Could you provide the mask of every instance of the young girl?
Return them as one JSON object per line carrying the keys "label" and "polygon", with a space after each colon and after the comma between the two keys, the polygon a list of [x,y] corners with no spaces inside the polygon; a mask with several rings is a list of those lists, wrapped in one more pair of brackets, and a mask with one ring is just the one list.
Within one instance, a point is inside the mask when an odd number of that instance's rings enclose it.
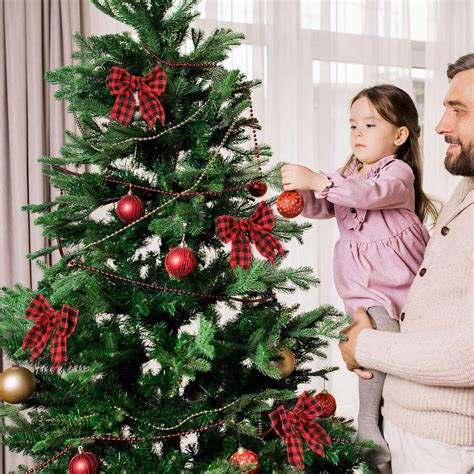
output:
{"label": "young girl", "polygon": [[[393,85],[379,85],[361,91],[352,99],[350,111],[350,142],[353,153],[344,167],[333,174],[317,173],[302,165],[284,165],[281,170],[284,189],[301,191],[305,202],[303,216],[318,219],[336,218],[340,233],[334,254],[334,273],[335,285],[348,313],[353,317],[358,306],[366,307],[378,330],[399,332],[398,319],[404,317],[401,312],[410,287],[422,261],[429,235],[422,223],[429,214],[436,221],[437,211],[422,190],[422,163],[418,140],[420,132],[417,109],[407,93]],[[366,450],[367,459],[382,472],[390,472],[390,453],[379,427],[379,413],[385,374],[375,371],[371,380],[359,380],[359,394],[358,439],[371,439],[381,446],[381,450]]]}

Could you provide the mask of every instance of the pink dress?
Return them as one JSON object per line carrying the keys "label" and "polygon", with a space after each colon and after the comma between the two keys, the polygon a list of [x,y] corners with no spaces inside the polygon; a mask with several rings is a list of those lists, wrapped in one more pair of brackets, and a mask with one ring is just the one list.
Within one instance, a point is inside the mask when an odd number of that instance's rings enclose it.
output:
{"label": "pink dress", "polygon": [[347,313],[353,318],[357,307],[383,306],[391,317],[398,320],[410,287],[422,261],[429,234],[415,213],[414,176],[411,167],[392,155],[379,160],[367,173],[357,174],[355,170],[355,163],[350,165],[344,173],[340,170],[333,174],[327,175],[328,183],[326,188],[320,193],[309,191],[302,192],[305,203],[302,215],[309,218],[322,219],[336,217],[340,233],[340,238],[335,245],[334,258],[334,278],[337,291],[344,302]]}

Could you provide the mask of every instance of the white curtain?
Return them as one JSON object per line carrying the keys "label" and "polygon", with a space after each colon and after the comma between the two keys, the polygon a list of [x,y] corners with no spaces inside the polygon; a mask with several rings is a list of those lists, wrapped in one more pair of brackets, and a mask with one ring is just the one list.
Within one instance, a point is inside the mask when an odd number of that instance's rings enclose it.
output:
{"label": "white curtain", "polygon": [[[443,168],[445,147],[443,139],[435,135],[434,128],[442,113],[442,102],[448,86],[445,72],[447,65],[461,55],[473,51],[474,37],[473,3],[468,0],[202,0],[199,7],[203,16],[195,23],[207,32],[219,27],[228,27],[246,34],[245,44],[235,51],[229,66],[239,67],[252,78],[261,78],[264,86],[254,95],[255,111],[263,126],[259,139],[270,144],[274,153],[273,162],[283,161],[302,164],[317,170],[333,171],[344,163],[350,151],[348,137],[348,104],[358,90],[379,83],[389,82],[406,90],[416,102],[424,130],[422,141],[425,152],[425,190],[445,201],[459,180],[450,176]],[[304,246],[292,245],[288,265],[310,265],[321,280],[320,288],[291,296],[288,301],[300,303],[304,310],[328,302],[341,309],[343,305],[334,288],[332,274],[332,251],[339,234],[335,222],[315,221],[312,231],[307,232]],[[315,361],[315,366],[339,365],[342,369],[331,375],[326,388],[334,394],[338,403],[338,415],[355,417],[357,413],[358,398],[356,377],[345,370],[336,344],[331,344],[327,361]],[[322,382],[315,380],[314,386],[320,388]]]}
{"label": "white curtain", "polygon": [[[238,67],[250,78],[262,78],[263,86],[253,94],[255,112],[263,126],[258,139],[272,146],[274,163],[281,161],[303,164],[315,169],[332,171],[343,164],[349,153],[348,130],[348,103],[358,90],[378,83],[389,82],[401,87],[411,94],[417,104],[424,129],[423,142],[426,157],[425,172],[425,189],[445,201],[459,179],[449,176],[443,167],[445,147],[442,138],[435,135],[434,128],[442,113],[442,102],[448,86],[445,73],[447,64],[474,49],[474,9],[471,0],[201,0],[199,7],[202,15],[195,25],[209,33],[219,27],[227,27],[246,34],[244,45],[235,49],[227,63],[227,67]],[[343,308],[332,281],[332,251],[339,234],[334,221],[315,221],[312,231],[307,231],[304,246],[292,245],[287,264],[293,266],[310,265],[321,280],[321,286],[308,292],[301,292],[286,298],[290,302],[299,302],[304,310],[327,303]],[[326,388],[334,394],[338,403],[338,415],[356,417],[358,400],[356,377],[345,370],[337,348],[334,343],[329,349],[327,361],[315,361],[315,366],[338,365],[342,368],[331,376]],[[125,26],[118,24],[92,8],[85,29],[89,34],[102,34],[127,30]],[[313,386],[321,389],[322,383],[315,379]]]}
{"label": "white curtain", "polygon": [[456,186],[458,179],[442,171],[446,145],[443,138],[434,134],[433,131],[439,120],[443,111],[442,101],[447,91],[446,65],[453,62],[462,55],[469,53],[474,53],[474,2],[470,0],[458,0],[452,1],[445,0],[432,2],[428,15],[428,41],[426,45],[426,75],[425,98],[425,133],[424,150],[426,162],[425,171],[425,187],[428,192],[446,200]]}

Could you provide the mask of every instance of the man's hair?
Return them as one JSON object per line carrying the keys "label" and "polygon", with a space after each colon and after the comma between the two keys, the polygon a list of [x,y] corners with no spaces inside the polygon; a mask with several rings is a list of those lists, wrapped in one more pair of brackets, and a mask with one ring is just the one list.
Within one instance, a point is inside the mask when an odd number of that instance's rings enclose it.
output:
{"label": "man's hair", "polygon": [[453,63],[448,65],[447,73],[447,77],[451,80],[454,76],[460,72],[471,69],[474,69],[474,53],[470,53],[462,56]]}

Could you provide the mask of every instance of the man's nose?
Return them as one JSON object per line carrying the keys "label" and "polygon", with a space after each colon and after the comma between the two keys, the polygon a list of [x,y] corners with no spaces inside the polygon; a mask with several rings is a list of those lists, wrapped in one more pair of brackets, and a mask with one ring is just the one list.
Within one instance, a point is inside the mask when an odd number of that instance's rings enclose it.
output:
{"label": "man's nose", "polygon": [[448,112],[445,112],[439,122],[435,129],[437,133],[443,135],[443,134],[447,134],[452,132],[452,126],[450,123]]}

